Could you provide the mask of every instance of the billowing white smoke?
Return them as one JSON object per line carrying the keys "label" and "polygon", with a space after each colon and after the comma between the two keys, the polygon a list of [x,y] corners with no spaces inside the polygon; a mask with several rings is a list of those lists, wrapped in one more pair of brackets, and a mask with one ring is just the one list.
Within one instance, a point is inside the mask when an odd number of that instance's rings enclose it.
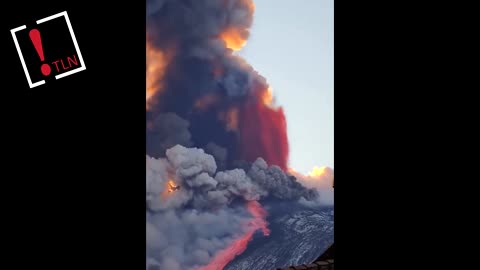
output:
{"label": "billowing white smoke", "polygon": [[153,213],[147,212],[146,238],[147,248],[147,270],[157,269],[168,270],[183,270],[194,269],[198,266],[205,265],[209,262],[214,254],[225,247],[244,232],[242,225],[250,219],[248,214],[243,207],[226,207],[213,212],[205,212],[194,209],[185,209],[181,211],[170,209],[163,211]]}
{"label": "billowing white smoke", "polygon": [[[264,160],[258,159],[251,167],[247,174],[243,169],[237,169],[217,172],[217,166],[213,157],[201,149],[184,147],[177,145],[166,151],[166,158],[155,159],[147,156],[146,161],[146,199],[147,207],[146,216],[147,270],[192,270],[207,264],[218,251],[226,247],[235,239],[244,234],[247,229],[246,225],[252,218],[242,202],[260,199],[267,196],[271,196],[280,199],[296,200],[300,199],[307,200],[316,199],[317,195],[315,191],[304,187],[296,181],[294,177],[288,175],[276,166],[268,167]],[[171,192],[167,191],[169,181],[173,181],[180,188]]]}

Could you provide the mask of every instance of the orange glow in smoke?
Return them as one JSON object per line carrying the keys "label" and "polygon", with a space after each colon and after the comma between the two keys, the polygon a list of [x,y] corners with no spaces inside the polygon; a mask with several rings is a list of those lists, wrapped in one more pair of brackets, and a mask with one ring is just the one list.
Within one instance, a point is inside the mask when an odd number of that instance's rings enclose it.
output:
{"label": "orange glow in smoke", "polygon": [[239,108],[235,105],[231,107],[226,111],[222,111],[218,113],[218,119],[222,120],[225,124],[226,126],[226,130],[232,131],[236,131],[238,130],[239,118]]}
{"label": "orange glow in smoke", "polygon": [[146,101],[147,111],[149,108],[149,100],[156,92],[160,91],[161,86],[159,83],[164,73],[166,65],[167,65],[166,56],[163,52],[159,50],[154,48],[147,39],[146,52]]}
{"label": "orange glow in smoke", "polygon": [[[239,50],[246,45],[248,36],[249,34],[247,29],[234,27],[229,27],[223,30],[220,34],[220,38],[225,42],[227,48],[229,48],[235,51]],[[255,5],[252,0],[241,0],[236,3],[242,5],[245,9],[248,14],[253,14],[255,10]]]}
{"label": "orange glow in smoke", "polygon": [[176,185],[176,183],[171,179],[169,179],[166,184],[163,192],[160,194],[161,198],[161,199],[165,200],[169,198],[175,191],[179,190],[180,187]]}
{"label": "orange glow in smoke", "polygon": [[213,95],[213,94],[211,95],[207,95],[200,98],[194,103],[194,108],[198,109],[202,111],[207,109],[211,106],[215,104],[219,101],[219,97],[217,95]]}
{"label": "orange glow in smoke", "polygon": [[220,34],[220,38],[225,42],[227,48],[237,51],[239,50],[246,45],[247,41],[246,39],[242,37],[241,30],[242,29],[233,28],[229,28]]}
{"label": "orange glow in smoke", "polygon": [[238,255],[239,255],[245,251],[249,242],[252,238],[254,233],[258,230],[261,229],[264,235],[267,236],[270,234],[270,230],[268,229],[266,220],[265,220],[267,213],[257,201],[250,201],[246,205],[247,209],[254,218],[246,225],[246,232],[240,237],[236,239],[228,246],[224,249],[216,253],[215,255],[208,265],[199,268],[198,270],[221,270],[232,260]]}
{"label": "orange glow in smoke", "polygon": [[173,180],[169,180],[168,183],[168,192],[170,193],[175,191],[179,188],[178,187]]}
{"label": "orange glow in smoke", "polygon": [[230,130],[234,130],[232,131],[238,130],[238,115],[239,111],[237,107],[231,107],[227,112],[226,117],[227,129]]}
{"label": "orange glow in smoke", "polygon": [[273,101],[273,91],[271,87],[268,87],[268,89],[262,93],[261,97],[264,104],[268,106],[272,105]]}

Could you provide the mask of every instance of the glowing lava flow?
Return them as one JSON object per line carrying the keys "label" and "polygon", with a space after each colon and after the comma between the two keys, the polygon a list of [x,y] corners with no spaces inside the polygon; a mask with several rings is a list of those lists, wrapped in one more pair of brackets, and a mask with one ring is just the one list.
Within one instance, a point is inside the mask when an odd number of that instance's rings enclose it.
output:
{"label": "glowing lava flow", "polygon": [[264,235],[267,236],[270,234],[270,230],[268,229],[266,220],[265,219],[267,213],[257,201],[250,201],[246,204],[247,209],[254,218],[246,225],[247,227],[246,232],[240,238],[236,239],[228,246],[224,249],[215,254],[215,255],[208,265],[202,267],[197,270],[221,270],[231,261],[238,255],[242,253],[246,250],[248,243],[252,238],[254,233],[258,230],[261,229]]}

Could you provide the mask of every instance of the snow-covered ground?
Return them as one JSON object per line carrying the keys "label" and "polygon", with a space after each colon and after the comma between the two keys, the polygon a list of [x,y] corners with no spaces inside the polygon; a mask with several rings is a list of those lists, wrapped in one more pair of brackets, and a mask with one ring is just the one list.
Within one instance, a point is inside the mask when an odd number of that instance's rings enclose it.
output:
{"label": "snow-covered ground", "polygon": [[297,204],[277,203],[264,205],[271,215],[267,218],[271,232],[270,236],[266,237],[259,233],[249,244],[247,250],[242,254],[236,257],[224,270],[242,270],[246,269],[255,270],[263,270],[274,269],[291,265],[297,265],[311,262],[318,258],[334,241],[333,233],[334,231],[334,212],[332,207],[320,209],[309,209]]}

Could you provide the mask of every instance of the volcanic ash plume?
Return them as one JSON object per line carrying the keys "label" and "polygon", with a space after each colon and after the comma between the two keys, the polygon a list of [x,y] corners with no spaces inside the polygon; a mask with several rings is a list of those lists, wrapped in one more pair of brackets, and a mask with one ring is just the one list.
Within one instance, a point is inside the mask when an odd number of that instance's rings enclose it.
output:
{"label": "volcanic ash plume", "polygon": [[160,141],[155,139],[147,140],[147,154],[154,157],[164,157],[165,146],[171,147],[172,138],[165,134],[165,125],[157,124],[164,113],[174,113],[177,117],[168,120],[180,122],[176,125],[172,121],[169,125],[179,128],[188,126],[189,134],[183,133],[177,144],[205,148],[210,142],[227,150],[228,155],[224,165],[229,166],[236,160],[245,160],[253,163],[260,156],[269,164],[278,166],[283,169],[287,169],[288,152],[288,143],[285,118],[282,108],[277,108],[272,104],[271,91],[265,79],[261,76],[247,63],[234,53],[246,44],[252,22],[254,9],[253,0],[147,0],[147,87],[146,91],[147,103],[147,137],[160,137]]}
{"label": "volcanic ash plume", "polygon": [[265,79],[234,52],[246,45],[255,7],[251,0],[147,0],[146,95],[147,125],[146,192],[147,270],[221,270],[237,255],[243,252],[257,231],[269,236],[266,218],[267,214],[259,202],[264,199],[312,202],[318,200],[318,191],[302,186],[293,176],[286,173],[289,150],[285,116],[282,108],[273,103],[272,91]]}
{"label": "volcanic ash plume", "polygon": [[274,196],[285,199],[314,198],[318,195],[312,190],[305,188],[296,182],[295,178],[287,176],[278,166],[268,166],[263,159],[258,159],[251,167],[248,173],[241,169],[218,171],[214,157],[197,148],[188,148],[178,145],[166,150],[166,158],[155,159],[147,156],[146,165],[147,174],[146,181],[147,221],[147,269],[184,270],[193,269],[220,270],[237,255],[244,251],[256,231],[261,230],[265,236],[270,233],[265,220],[266,213],[257,201],[268,196]]}

